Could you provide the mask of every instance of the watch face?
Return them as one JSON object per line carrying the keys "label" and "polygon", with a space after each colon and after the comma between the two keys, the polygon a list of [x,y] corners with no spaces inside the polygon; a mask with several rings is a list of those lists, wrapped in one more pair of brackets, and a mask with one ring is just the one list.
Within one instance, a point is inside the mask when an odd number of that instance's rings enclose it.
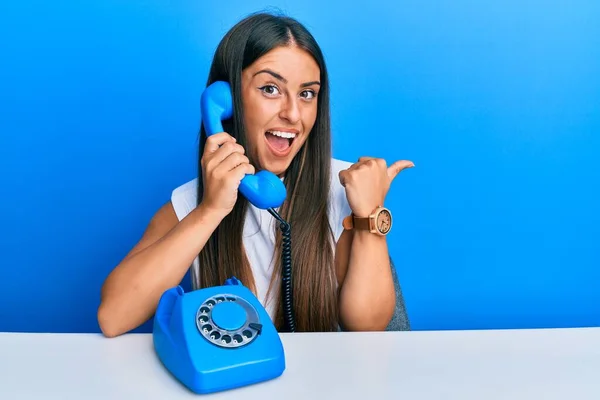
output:
{"label": "watch face", "polygon": [[384,209],[378,214],[377,221],[377,227],[381,234],[386,234],[390,231],[392,222],[392,218],[390,212]]}

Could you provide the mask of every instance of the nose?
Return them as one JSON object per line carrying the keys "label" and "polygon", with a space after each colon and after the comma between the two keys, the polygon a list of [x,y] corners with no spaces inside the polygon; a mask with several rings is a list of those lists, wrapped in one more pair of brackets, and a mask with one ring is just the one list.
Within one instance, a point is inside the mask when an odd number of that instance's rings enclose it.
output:
{"label": "nose", "polygon": [[287,97],[282,104],[280,113],[280,117],[286,120],[292,124],[296,124],[300,120],[301,114],[300,108],[297,99],[291,97]]}

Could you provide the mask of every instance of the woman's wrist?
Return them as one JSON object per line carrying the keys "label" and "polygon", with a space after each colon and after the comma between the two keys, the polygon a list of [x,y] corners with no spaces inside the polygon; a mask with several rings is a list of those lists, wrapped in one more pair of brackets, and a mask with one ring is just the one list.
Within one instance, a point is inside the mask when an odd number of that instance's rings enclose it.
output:
{"label": "woman's wrist", "polygon": [[202,225],[206,225],[214,228],[215,229],[227,215],[227,213],[223,211],[214,209],[207,206],[202,203],[200,203],[192,212],[194,220]]}

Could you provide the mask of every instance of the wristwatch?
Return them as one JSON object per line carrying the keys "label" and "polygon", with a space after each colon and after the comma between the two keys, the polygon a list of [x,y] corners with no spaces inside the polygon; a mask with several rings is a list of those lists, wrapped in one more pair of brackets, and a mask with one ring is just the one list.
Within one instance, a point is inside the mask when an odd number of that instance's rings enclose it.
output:
{"label": "wristwatch", "polygon": [[390,231],[392,226],[392,216],[390,210],[382,206],[378,206],[368,217],[357,217],[353,214],[352,214],[343,219],[343,227],[347,230],[355,229],[360,230],[366,230],[372,233],[383,236],[387,235]]}

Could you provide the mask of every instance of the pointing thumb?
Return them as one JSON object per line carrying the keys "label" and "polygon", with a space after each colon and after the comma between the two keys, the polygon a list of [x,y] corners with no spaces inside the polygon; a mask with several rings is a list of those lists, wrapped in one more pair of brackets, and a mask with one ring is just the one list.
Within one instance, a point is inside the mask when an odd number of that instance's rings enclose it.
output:
{"label": "pointing thumb", "polygon": [[404,160],[399,160],[401,161],[397,161],[390,166],[389,166],[387,171],[388,175],[390,178],[390,180],[392,180],[403,170],[407,168],[411,168],[414,167],[414,163],[412,161]]}

